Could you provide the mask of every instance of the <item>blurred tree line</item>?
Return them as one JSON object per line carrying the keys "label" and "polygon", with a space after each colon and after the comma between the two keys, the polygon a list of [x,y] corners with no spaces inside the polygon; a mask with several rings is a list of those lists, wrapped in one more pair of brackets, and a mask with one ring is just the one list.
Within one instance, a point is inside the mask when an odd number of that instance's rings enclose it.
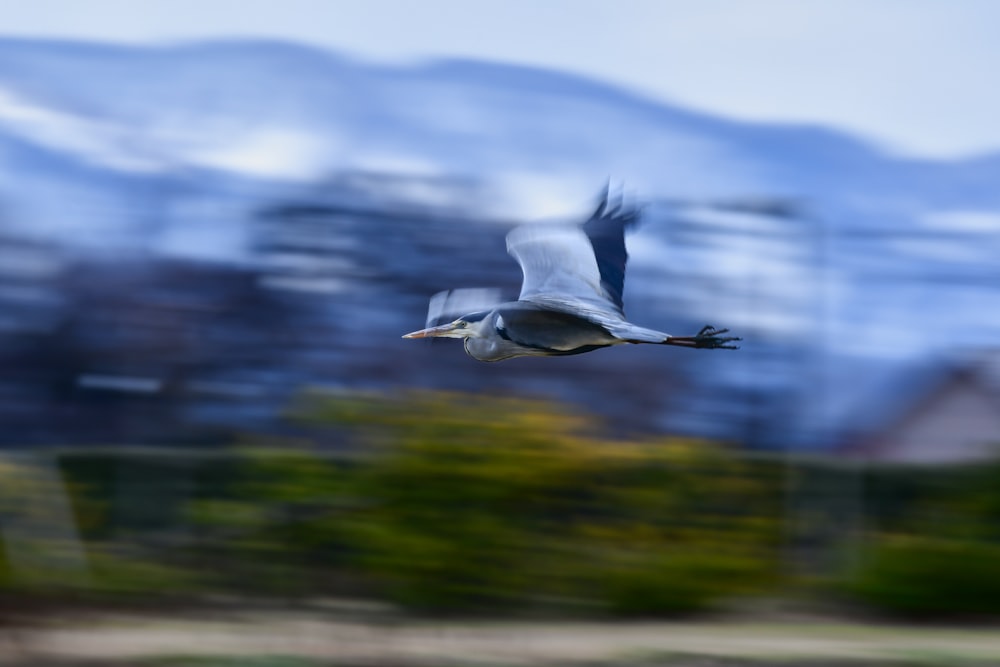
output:
{"label": "blurred tree line", "polygon": [[417,611],[506,613],[521,612],[651,615],[691,612],[736,596],[775,592],[796,584],[802,568],[790,567],[789,552],[815,554],[816,527],[835,524],[843,508],[836,503],[806,502],[795,486],[856,491],[859,529],[823,539],[819,553],[848,549],[854,558],[815,561],[832,590],[887,610],[911,614],[1000,613],[1000,465],[939,469],[865,469],[743,455],[719,444],[674,438],[634,440],[609,439],[595,420],[545,402],[457,394],[337,395],[311,392],[293,408],[302,436],[300,440],[253,440],[231,450],[71,450],[46,456],[7,457],[0,465],[0,595],[14,601],[32,598],[139,599],[189,598],[218,593],[288,598],[353,597],[386,600]]}

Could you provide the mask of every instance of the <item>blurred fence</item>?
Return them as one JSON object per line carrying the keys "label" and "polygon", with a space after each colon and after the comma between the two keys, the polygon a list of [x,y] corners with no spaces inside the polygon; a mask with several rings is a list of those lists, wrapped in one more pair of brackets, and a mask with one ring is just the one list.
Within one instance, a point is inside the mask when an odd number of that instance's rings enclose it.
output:
{"label": "blurred fence", "polygon": [[770,594],[800,587],[852,596],[887,609],[911,613],[996,613],[1000,592],[1000,464],[945,468],[861,467],[823,459],[790,460],[740,453],[712,443],[671,439],[626,441],[603,438],[599,424],[552,404],[460,395],[418,394],[400,396],[312,396],[301,404],[302,426],[349,440],[350,446],[330,450],[307,437],[293,443],[274,440],[228,450],[126,449],[48,451],[6,456],[0,466],[0,595],[15,602],[26,598],[108,600],[198,599],[215,594],[292,599],[327,597],[371,598],[418,610],[514,613],[529,610],[630,615],[689,612],[745,595]]}

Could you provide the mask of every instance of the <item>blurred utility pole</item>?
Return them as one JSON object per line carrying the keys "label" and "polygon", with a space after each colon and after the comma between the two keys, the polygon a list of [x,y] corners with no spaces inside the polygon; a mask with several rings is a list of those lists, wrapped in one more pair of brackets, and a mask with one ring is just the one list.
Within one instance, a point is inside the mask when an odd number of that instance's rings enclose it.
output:
{"label": "blurred utility pole", "polygon": [[56,458],[44,452],[1,452],[0,457],[0,472],[5,481],[4,488],[0,489],[0,542],[15,577],[20,580],[48,583],[66,576],[73,578],[89,578],[89,566],[84,547],[78,531],[71,501]]}

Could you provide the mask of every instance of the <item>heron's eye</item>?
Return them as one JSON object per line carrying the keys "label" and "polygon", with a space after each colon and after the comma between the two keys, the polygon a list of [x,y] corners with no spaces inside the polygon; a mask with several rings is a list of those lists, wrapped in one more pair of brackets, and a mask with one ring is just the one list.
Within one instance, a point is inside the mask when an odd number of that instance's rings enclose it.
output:
{"label": "heron's eye", "polygon": [[455,328],[465,328],[469,325],[466,321],[459,320],[454,323]]}

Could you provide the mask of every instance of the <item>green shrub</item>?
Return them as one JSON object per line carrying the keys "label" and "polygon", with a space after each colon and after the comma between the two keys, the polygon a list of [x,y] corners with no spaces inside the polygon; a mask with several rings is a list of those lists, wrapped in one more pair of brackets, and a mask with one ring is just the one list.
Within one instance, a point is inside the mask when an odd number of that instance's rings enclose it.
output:
{"label": "green shrub", "polygon": [[777,567],[779,489],[767,472],[705,443],[677,440],[638,442],[601,440],[599,424],[544,403],[440,394],[365,401],[314,400],[311,415],[354,424],[368,440],[374,454],[351,472],[350,493],[367,500],[362,510],[345,518],[348,541],[356,550],[357,564],[392,599],[414,608],[455,610],[488,609],[566,599],[623,613],[665,613],[692,610],[766,580]]}
{"label": "green shrub", "polygon": [[216,563],[212,578],[215,586],[245,594],[276,595],[326,594],[331,592],[326,574],[343,568],[350,548],[343,537],[344,513],[350,511],[342,470],[336,462],[309,450],[287,451],[270,449],[234,452],[228,482],[211,489],[211,493],[189,502],[189,518],[199,531],[195,560]]}
{"label": "green shrub", "polygon": [[[637,441],[605,438],[599,423],[559,406],[537,401],[436,393],[395,396],[335,396],[311,393],[297,408],[315,439],[294,444],[265,440],[266,448],[232,450],[227,457],[198,459],[123,452],[64,455],[60,461],[80,539],[76,568],[57,578],[50,570],[61,565],[63,546],[50,538],[17,547],[17,565],[0,563],[0,587],[29,592],[49,584],[73,594],[126,597],[228,590],[243,595],[378,595],[412,609],[442,611],[577,608],[643,615],[685,612],[769,583],[777,572],[781,511],[780,468],[741,458],[711,443],[676,439]],[[45,481],[14,467],[0,473],[0,512],[55,526],[29,498],[46,496]],[[336,457],[314,445],[332,434],[352,436]],[[31,558],[33,548],[47,558]]]}
{"label": "green shrub", "polygon": [[882,538],[866,555],[862,565],[849,583],[849,589],[863,600],[887,611],[909,615],[1000,614],[1000,545],[981,542],[912,537],[899,538]]}
{"label": "green shrub", "polygon": [[663,552],[632,555],[610,564],[604,570],[603,596],[606,607],[613,613],[629,616],[650,616],[698,611],[709,606],[719,598],[744,590],[752,582],[760,581],[763,573],[760,562],[750,557],[698,551],[676,551],[666,548]]}

